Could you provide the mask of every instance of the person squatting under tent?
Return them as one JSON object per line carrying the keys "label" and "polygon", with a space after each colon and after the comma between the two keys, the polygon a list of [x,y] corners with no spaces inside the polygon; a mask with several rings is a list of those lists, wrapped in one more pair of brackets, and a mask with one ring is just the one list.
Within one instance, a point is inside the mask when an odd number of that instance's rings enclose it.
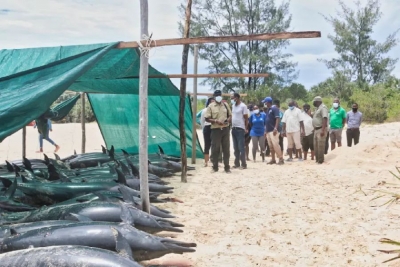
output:
{"label": "person squatting under tent", "polygon": [[47,112],[39,117],[39,118],[35,120],[34,128],[38,127],[37,128],[39,133],[39,151],[36,152],[38,153],[42,153],[43,151],[43,139],[47,140],[50,143],[55,146],[55,151],[53,152],[57,152],[60,148],[60,146],[56,144],[53,140],[51,140],[49,136],[49,132],[52,131],[52,127],[51,120],[50,121],[51,114],[48,113],[50,112]]}

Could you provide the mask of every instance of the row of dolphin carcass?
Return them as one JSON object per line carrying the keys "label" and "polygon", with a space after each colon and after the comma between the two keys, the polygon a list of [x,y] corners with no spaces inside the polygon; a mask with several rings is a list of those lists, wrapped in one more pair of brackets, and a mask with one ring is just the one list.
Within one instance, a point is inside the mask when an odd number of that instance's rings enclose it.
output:
{"label": "row of dolphin carcass", "polygon": [[[158,258],[170,253],[182,254],[195,251],[196,244],[181,242],[171,238],[163,238],[155,235],[161,231],[182,232],[183,225],[170,220],[175,217],[168,211],[151,205],[150,214],[143,212],[140,199],[140,176],[137,168],[138,158],[122,150],[122,153],[115,153],[113,146],[109,151],[103,147],[102,153],[75,154],[62,160],[56,155],[56,159],[49,159],[46,155],[44,160],[35,159],[9,162],[0,166],[0,188],[3,194],[0,198],[0,262],[2,267],[15,266],[86,266],[122,267],[129,266],[142,266],[136,262]],[[158,154],[149,156],[149,186],[151,203],[171,201],[171,197],[162,199],[159,195],[171,193],[172,188],[162,178],[173,176],[175,172],[181,171],[180,159],[164,155],[161,146]]]}

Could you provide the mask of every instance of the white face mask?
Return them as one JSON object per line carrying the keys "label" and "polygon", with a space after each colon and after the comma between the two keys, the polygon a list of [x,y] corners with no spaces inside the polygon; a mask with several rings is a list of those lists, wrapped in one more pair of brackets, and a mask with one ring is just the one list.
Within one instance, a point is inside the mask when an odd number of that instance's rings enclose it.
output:
{"label": "white face mask", "polygon": [[339,104],[337,103],[333,103],[333,107],[336,108],[338,108]]}
{"label": "white face mask", "polygon": [[231,103],[232,105],[236,104],[236,101],[233,99],[231,99]]}
{"label": "white face mask", "polygon": [[220,103],[222,100],[222,96],[219,96],[215,97],[216,102]]}
{"label": "white face mask", "polygon": [[261,111],[257,110],[252,111],[255,113],[253,114],[259,114],[259,112]]}

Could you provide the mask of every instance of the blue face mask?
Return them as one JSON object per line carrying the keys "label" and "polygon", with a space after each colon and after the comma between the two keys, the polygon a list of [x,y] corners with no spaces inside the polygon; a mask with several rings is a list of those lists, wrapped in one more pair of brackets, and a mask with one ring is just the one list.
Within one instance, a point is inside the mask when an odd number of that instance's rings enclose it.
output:
{"label": "blue face mask", "polygon": [[294,106],[289,106],[289,109],[292,110],[294,109]]}

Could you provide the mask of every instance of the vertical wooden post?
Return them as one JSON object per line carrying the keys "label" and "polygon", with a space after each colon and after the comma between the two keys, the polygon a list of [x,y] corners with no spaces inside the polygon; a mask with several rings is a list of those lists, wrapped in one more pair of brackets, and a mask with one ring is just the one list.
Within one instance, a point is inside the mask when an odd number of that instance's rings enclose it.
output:
{"label": "vertical wooden post", "polygon": [[[144,212],[150,213],[149,187],[148,182],[148,57],[142,52],[140,58],[140,75],[139,80],[140,84],[139,95],[139,161],[140,185],[141,199],[142,204],[142,208]],[[143,36],[148,36],[148,0],[140,0],[141,28],[141,39],[143,39]]]}
{"label": "vertical wooden post", "polygon": [[24,126],[22,130],[22,156],[25,157],[26,157],[26,126]]}
{"label": "vertical wooden post", "polygon": [[85,112],[85,98],[86,94],[85,93],[81,93],[81,119],[82,137],[81,154],[85,153],[86,138],[85,123],[86,119]]}
{"label": "vertical wooden post", "polygon": [[[196,157],[197,137],[197,132],[196,128],[197,124],[196,122],[197,108],[197,78],[196,76],[193,80],[193,103],[192,107],[193,111],[192,137],[192,157],[191,162],[192,164],[196,164]],[[194,74],[197,74],[198,70],[198,45],[194,45]]]}
{"label": "vertical wooden post", "polygon": [[[187,183],[187,166],[186,143],[186,137],[184,115],[185,111],[186,93],[186,85],[187,79],[182,77],[180,85],[180,94],[179,117],[180,142],[181,150],[181,163],[182,167],[181,178],[181,182]],[[191,13],[192,0],[188,0],[185,17],[185,22],[183,38],[189,38],[190,25]],[[187,74],[187,68],[189,49],[189,45],[187,44],[183,46],[182,59],[182,74]]]}

